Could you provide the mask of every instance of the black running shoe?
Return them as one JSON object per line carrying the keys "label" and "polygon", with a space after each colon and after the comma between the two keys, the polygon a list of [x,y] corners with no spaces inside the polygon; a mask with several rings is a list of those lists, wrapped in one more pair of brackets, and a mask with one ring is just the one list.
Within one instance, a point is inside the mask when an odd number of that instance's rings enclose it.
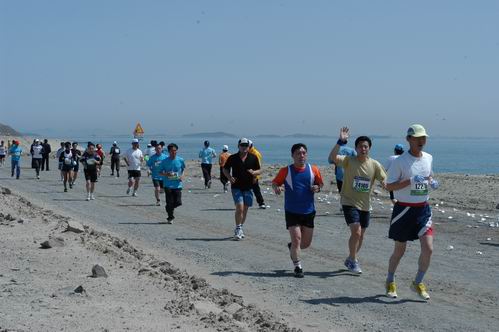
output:
{"label": "black running shoe", "polygon": [[295,267],[294,273],[294,277],[297,278],[304,278],[304,276],[303,269],[297,266],[298,267]]}

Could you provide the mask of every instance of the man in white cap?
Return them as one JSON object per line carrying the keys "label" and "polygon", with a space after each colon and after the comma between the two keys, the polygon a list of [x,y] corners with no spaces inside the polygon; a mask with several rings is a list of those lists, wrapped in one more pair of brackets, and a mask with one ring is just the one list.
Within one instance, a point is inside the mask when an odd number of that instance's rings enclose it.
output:
{"label": "man in white cap", "polygon": [[139,186],[141,174],[141,165],[144,160],[143,154],[139,147],[139,139],[132,139],[132,147],[127,151],[125,155],[124,160],[128,168],[128,188],[126,192],[128,196],[133,186],[132,196],[136,197]]}
{"label": "man in white cap", "polygon": [[234,233],[234,240],[240,240],[244,238],[243,226],[246,219],[248,208],[252,206],[253,200],[252,186],[255,180],[255,177],[261,174],[260,165],[256,156],[249,153],[249,140],[246,138],[241,138],[238,143],[239,152],[230,156],[227,160],[223,168],[224,175],[230,180],[232,194],[236,209],[235,212],[235,221],[236,227]]}
{"label": "man in white cap", "polygon": [[36,172],[36,175],[37,179],[40,179],[40,171],[43,155],[43,147],[40,143],[40,139],[36,139],[35,138],[34,143],[31,147],[30,151],[32,158],[32,168],[34,168]]}
{"label": "man in white cap", "polygon": [[229,150],[228,145],[223,145],[222,154],[221,152],[219,156],[220,176],[220,181],[222,182],[223,186],[224,193],[228,192],[227,188],[228,180],[223,171],[223,168],[227,160],[231,154],[227,151]]}
{"label": "man in white cap", "polygon": [[438,188],[438,182],[433,179],[432,162],[432,156],[423,151],[428,136],[424,127],[418,124],[413,124],[407,131],[406,139],[409,144],[409,151],[401,155],[393,161],[389,168],[386,188],[394,192],[394,196],[397,201],[393,208],[388,237],[394,240],[394,250],[389,260],[388,274],[386,281],[386,295],[396,299],[397,293],[394,278],[397,267],[406,250],[407,241],[419,240],[421,247],[421,251],[418,262],[418,271],[411,287],[419,296],[428,301],[430,297],[422,280],[429,267],[433,248],[433,240],[432,215],[429,203],[429,187],[434,189]]}

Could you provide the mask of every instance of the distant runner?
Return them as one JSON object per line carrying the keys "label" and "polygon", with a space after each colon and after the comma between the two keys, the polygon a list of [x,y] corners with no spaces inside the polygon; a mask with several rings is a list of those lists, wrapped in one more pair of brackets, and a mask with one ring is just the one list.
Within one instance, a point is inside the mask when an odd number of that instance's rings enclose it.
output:
{"label": "distant runner", "polygon": [[69,180],[69,187],[72,188],[72,172],[74,167],[76,163],[74,156],[71,151],[71,143],[66,141],[65,146],[65,150],[61,153],[58,161],[63,164],[62,165],[61,171],[63,175],[64,192],[67,192],[67,184]]}
{"label": "distant runner", "polygon": [[47,139],[44,139],[44,143],[42,144],[43,150],[41,166],[41,170],[44,171],[46,168],[46,171],[49,171],[49,158],[51,151],[52,153],[51,146],[50,144],[49,144]]}
{"label": "distant runner", "polygon": [[60,147],[56,152],[56,160],[58,160],[58,170],[60,171],[60,177],[62,182],[64,177],[63,174],[62,169],[63,163],[61,162],[59,162],[60,158],[60,156],[64,150],[65,148],[65,142],[60,142]]}
{"label": "distant runner", "polygon": [[40,179],[40,171],[42,159],[43,151],[43,147],[40,143],[40,139],[35,139],[33,145],[31,146],[30,153],[32,157],[32,168],[35,169],[37,179]]}
{"label": "distant runner", "polygon": [[160,175],[163,176],[163,183],[166,201],[166,205],[165,208],[168,216],[166,222],[171,225],[174,218],[174,209],[182,205],[182,197],[183,179],[185,175],[185,169],[186,167],[183,158],[177,156],[178,146],[174,143],[170,143],[167,148],[169,154],[167,158],[162,161],[160,168]]}
{"label": "distant runner", "polygon": [[[393,161],[394,160],[404,153],[404,146],[401,144],[396,144],[394,150],[394,155],[391,155],[385,162],[384,167],[386,172],[388,173],[390,167]],[[395,198],[394,200],[394,195],[393,191],[390,191],[390,198],[393,204],[397,203],[396,202]]]}
{"label": "distant runner", "polygon": [[[266,206],[259,184],[260,175],[259,175],[255,177],[252,189],[260,209],[266,209]],[[263,165],[262,162],[262,155],[254,146],[253,142],[249,139],[250,145],[249,153],[250,153],[256,156],[260,165],[261,169]]]}
{"label": "distant runner", "polygon": [[138,139],[132,139],[132,148],[127,151],[125,155],[124,160],[128,168],[128,188],[126,192],[127,196],[133,188],[132,196],[136,197],[139,186],[141,174],[141,165],[144,160],[143,154],[139,147],[139,143]]}
{"label": "distant runner", "polygon": [[314,194],[320,192],[323,185],[323,181],[318,166],[307,164],[307,148],[305,144],[297,143],[292,146],[291,153],[293,160],[293,164],[282,168],[272,182],[272,186],[277,196],[282,192],[282,186],[284,183],[285,197],[285,214],[286,226],[291,238],[291,242],[287,244],[294,267],[294,271],[295,277],[300,278],[304,277],[303,269],[301,263],[300,256],[301,250],[309,247],[312,241],[315,213]]}
{"label": "distant runner", "polygon": [[150,170],[153,184],[156,201],[156,205],[160,207],[160,191],[163,187],[163,178],[160,174],[162,161],[168,157],[162,153],[162,148],[160,145],[156,145],[155,150],[156,153],[154,155],[150,156],[146,164]]}
{"label": "distant runner", "polygon": [[224,145],[222,151],[222,152],[219,156],[220,176],[220,180],[223,185],[223,189],[225,194],[228,190],[227,191],[228,180],[223,171],[223,168],[227,160],[231,154],[228,151],[229,149],[227,145]]}
{"label": "distant runner", "polygon": [[116,177],[119,178],[120,162],[120,154],[121,150],[118,146],[116,141],[114,141],[112,146],[110,150],[111,168],[111,176],[114,176],[114,172],[116,169]]}
{"label": "distant runner", "polygon": [[243,226],[246,220],[248,208],[252,206],[253,202],[253,194],[251,190],[255,177],[261,173],[260,166],[257,157],[254,155],[249,153],[249,140],[245,138],[241,138],[238,143],[239,152],[230,156],[227,160],[224,166],[224,173],[231,183],[231,189],[233,198],[235,205],[235,223],[234,240],[240,240],[244,238]]}
{"label": "distant runner", "polygon": [[379,162],[369,157],[369,152],[372,145],[371,139],[366,136],[360,136],[355,141],[356,157],[350,156],[342,156],[338,155],[341,146],[346,144],[349,137],[349,129],[346,127],[341,128],[339,138],[329,155],[329,160],[334,162],[338,166],[344,168],[344,179],[341,191],[341,202],[345,219],[351,233],[348,244],[349,250],[349,255],[344,263],[348,270],[354,273],[361,274],[362,272],[359,261],[357,259],[357,255],[361,248],[366,230],[369,225],[370,219],[370,199],[375,179],[382,183],[383,188],[386,175],[384,170]]}
{"label": "distant runner", "polygon": [[21,172],[20,165],[22,153],[23,151],[18,140],[12,140],[12,145],[9,150],[9,154],[11,157],[11,177],[14,177],[14,174],[16,174],[16,179],[19,179],[20,177]]}
{"label": "distant runner", "polygon": [[7,147],[5,145],[3,139],[0,143],[0,166],[4,166],[5,162],[5,158],[7,153]]}
{"label": "distant runner", "polygon": [[79,162],[82,155],[82,154],[79,148],[78,149],[78,144],[77,142],[73,142],[71,151],[74,159],[75,161],[73,169],[71,181],[71,185],[74,185],[78,175],[79,169]]}
{"label": "distant runner", "polygon": [[206,140],[205,142],[204,140],[204,147],[199,153],[199,157],[201,160],[201,164],[202,172],[204,180],[205,189],[210,188],[211,188],[211,172],[212,168],[213,160],[216,156],[215,150],[210,147],[210,142]]}
{"label": "distant runner", "polygon": [[89,141],[87,150],[82,154],[81,161],[84,166],[84,172],[86,183],[87,201],[94,200],[95,182],[97,182],[97,166],[100,161],[100,157],[96,154],[95,149],[95,144]]}
{"label": "distant runner", "polygon": [[423,151],[428,136],[424,127],[416,123],[409,127],[406,137],[409,144],[409,150],[394,160],[389,168],[387,189],[394,192],[394,196],[397,201],[393,209],[389,232],[389,238],[394,240],[394,250],[389,260],[388,274],[386,281],[386,295],[393,298],[397,297],[396,285],[394,279],[396,270],[401,259],[405,253],[407,241],[413,241],[419,239],[421,250],[418,262],[418,271],[411,287],[423,300],[429,300],[430,296],[423,281],[424,276],[429,267],[433,248],[432,212],[429,203],[429,187],[436,190],[439,185],[437,181],[433,179],[432,162],[434,157]]}
{"label": "distant runner", "polygon": [[105,154],[103,150],[102,144],[97,144],[96,147],[96,153],[100,158],[100,160],[97,166],[97,170],[98,176],[99,178],[101,175],[101,171],[104,164]]}

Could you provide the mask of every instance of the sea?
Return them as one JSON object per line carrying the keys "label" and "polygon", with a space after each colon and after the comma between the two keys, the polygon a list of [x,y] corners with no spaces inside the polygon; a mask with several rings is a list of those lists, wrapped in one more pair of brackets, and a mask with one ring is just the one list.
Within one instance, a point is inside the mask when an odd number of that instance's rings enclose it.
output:
{"label": "sea", "polygon": [[[499,174],[499,138],[455,138],[429,137],[424,150],[433,155],[434,161],[433,167],[435,173],[490,174]],[[290,149],[294,143],[305,143],[308,148],[308,162],[319,165],[328,165],[327,159],[330,151],[338,139],[325,137],[247,137],[254,142],[255,147],[262,153],[265,164],[287,164],[292,162]],[[144,150],[151,139],[168,143],[175,142],[179,147],[178,155],[187,160],[198,160],[198,152],[202,149],[204,140],[210,140],[210,146],[219,153],[224,145],[228,145],[230,153],[237,151],[237,138],[229,137],[211,137],[207,138],[178,136],[149,136],[145,135],[141,141],[140,149]],[[383,164],[389,156],[393,154],[393,148],[397,143],[401,143],[407,148],[407,143],[404,138],[380,137],[374,137],[370,156]],[[72,141],[78,141],[83,147],[89,141],[102,144],[107,153],[113,142],[117,141],[122,150],[128,148],[133,137],[129,135],[101,136],[72,137]],[[354,138],[347,144],[353,147]]]}

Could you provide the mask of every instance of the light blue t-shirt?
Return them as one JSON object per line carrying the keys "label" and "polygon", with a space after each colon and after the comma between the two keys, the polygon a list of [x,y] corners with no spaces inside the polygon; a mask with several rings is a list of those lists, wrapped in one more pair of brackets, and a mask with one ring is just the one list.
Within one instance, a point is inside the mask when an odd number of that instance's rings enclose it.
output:
{"label": "light blue t-shirt", "polygon": [[147,165],[151,171],[151,175],[153,180],[163,180],[163,176],[159,175],[162,161],[166,159],[168,156],[162,153],[159,155],[155,153],[154,155],[150,156],[149,160],[147,161]]}
{"label": "light blue t-shirt", "polygon": [[[354,157],[358,155],[357,154],[356,152],[353,148],[346,146],[341,146],[339,151],[338,154],[338,155],[345,156],[350,156]],[[343,167],[335,167],[335,172],[336,180],[339,181],[343,181],[344,171]]]}
{"label": "light blue t-shirt", "polygon": [[214,163],[212,161],[215,156],[216,158],[216,155],[215,150],[210,147],[202,149],[199,153],[199,158],[201,158],[201,163],[206,164],[210,164]]}
{"label": "light blue t-shirt", "polygon": [[19,161],[21,157],[22,153],[22,148],[16,145],[17,146],[12,146],[9,151],[9,152],[11,155],[11,160],[14,161]]}
{"label": "light blue t-shirt", "polygon": [[163,176],[163,181],[164,187],[172,189],[178,189],[182,188],[182,181],[179,180],[179,178],[183,173],[185,169],[185,164],[183,158],[177,157],[173,160],[168,157],[162,161],[160,168],[160,172],[163,173],[169,172],[173,172],[173,175],[169,177],[167,176]]}

